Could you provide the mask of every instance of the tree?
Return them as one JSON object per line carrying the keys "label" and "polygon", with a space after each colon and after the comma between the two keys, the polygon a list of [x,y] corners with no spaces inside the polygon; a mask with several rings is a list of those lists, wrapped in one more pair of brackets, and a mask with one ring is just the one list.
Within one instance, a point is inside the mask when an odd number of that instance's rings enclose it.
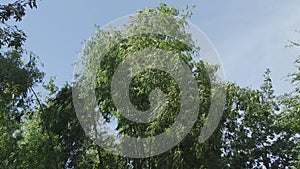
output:
{"label": "tree", "polygon": [[[279,115],[278,120],[278,127],[282,132],[281,131],[281,136],[283,144],[279,146],[285,145],[285,146],[281,148],[286,150],[286,155],[290,155],[292,157],[288,159],[288,161],[289,165],[293,168],[299,168],[300,166],[300,139],[299,135],[300,127],[300,90],[299,86],[300,78],[300,73],[299,75],[300,69],[299,65],[300,63],[300,58],[298,57],[295,61],[295,65],[298,70],[298,72],[290,73],[289,75],[291,83],[295,86],[294,90],[292,92],[284,94],[284,95],[279,98],[280,103],[283,108],[282,113]],[[294,47],[295,46],[299,46],[298,43],[293,42]]]}
{"label": "tree", "polygon": [[[43,74],[38,70],[36,56],[31,52],[25,51],[23,48],[23,44],[26,39],[25,33],[16,26],[10,25],[7,23],[15,23],[10,20],[15,20],[16,22],[20,22],[24,16],[26,7],[35,8],[36,4],[35,0],[21,1],[22,0],[4,5],[0,5],[0,19],[1,23],[0,32],[0,78],[0,127],[1,131],[0,138],[0,146],[1,144],[0,153],[0,168],[16,168],[20,167],[21,154],[21,150],[18,146],[18,141],[22,140],[22,123],[24,114],[26,114],[32,102],[30,98],[31,93],[29,92],[34,86],[34,85],[42,81]],[[27,61],[24,61],[25,55],[28,57]]]}
{"label": "tree", "polygon": [[[119,82],[113,82],[113,77],[115,70],[124,58],[140,50],[151,48],[161,49],[173,52],[188,65],[196,80],[197,86],[201,92],[199,92],[200,98],[196,102],[201,105],[196,123],[192,130],[182,142],[170,150],[160,155],[144,159],[136,158],[120,158],[127,162],[127,168],[197,168],[218,167],[222,165],[221,158],[220,142],[221,134],[218,130],[207,143],[201,144],[197,140],[206,117],[209,111],[212,85],[215,85],[211,78],[217,70],[216,66],[206,64],[202,61],[196,61],[191,57],[196,54],[198,47],[194,45],[189,34],[183,29],[186,24],[186,19],[191,16],[189,11],[182,14],[174,7],[169,7],[165,4],[161,4],[156,8],[143,10],[138,12],[125,27],[125,31],[123,32],[113,28],[107,31],[99,29],[85,45],[83,53],[83,59],[80,63],[87,69],[84,73],[78,75],[74,88],[85,86],[92,87],[91,91],[95,90],[96,96],[98,100],[98,114],[93,114],[83,115],[86,121],[90,120],[96,123],[102,117],[108,122],[117,117],[117,130],[122,134],[127,134],[134,137],[150,137],[165,131],[175,120],[180,106],[179,99],[178,83],[164,72],[157,70],[148,70],[138,73],[130,83],[129,92],[129,96],[131,101],[136,108],[140,110],[147,110],[150,106],[149,96],[152,90],[159,88],[166,94],[168,104],[167,104],[163,114],[159,119],[148,124],[138,124],[127,119],[121,116],[113,101],[111,93],[111,85]],[[161,34],[141,33],[145,30],[154,31],[161,30],[170,34],[174,33],[183,39],[183,41]],[[91,103],[88,101],[78,100],[79,108],[86,107],[82,102]],[[75,97],[80,96],[86,96],[87,93],[75,93]],[[96,81],[88,82],[96,74]],[[86,128],[96,128],[94,125],[86,126]],[[155,16],[151,19],[146,19],[150,16]],[[173,19],[167,20],[166,16]],[[136,64],[132,62],[131,65]]]}
{"label": "tree", "polygon": [[[41,82],[43,75],[37,68],[37,63],[36,56],[31,52],[25,51],[23,48],[23,43],[26,39],[25,33],[16,26],[12,26],[7,23],[13,18],[17,22],[21,21],[25,14],[25,9],[28,5],[31,9],[37,7],[35,0],[30,0],[26,1],[18,1],[4,5],[0,5],[0,18],[2,26],[0,28],[0,61],[1,65],[0,82],[0,86],[1,108],[15,109],[24,105],[24,101],[27,96],[29,89],[33,87],[36,83]],[[21,60],[26,58],[22,55],[28,55],[28,61]]]}
{"label": "tree", "polygon": [[241,88],[232,84],[229,85],[228,92],[228,97],[227,108],[225,112],[224,127],[222,127],[223,133],[223,144],[222,151],[223,151],[227,167],[232,168],[254,168],[258,167],[273,168],[283,168],[288,166],[288,161],[293,155],[283,152],[287,150],[281,150],[282,142],[281,138],[277,136],[280,134],[281,130],[276,127],[276,121],[279,111],[279,103],[278,103],[272,87],[272,82],[270,76],[270,70],[267,69],[264,75],[265,79],[263,84],[261,86],[260,90],[255,90],[247,88]]}

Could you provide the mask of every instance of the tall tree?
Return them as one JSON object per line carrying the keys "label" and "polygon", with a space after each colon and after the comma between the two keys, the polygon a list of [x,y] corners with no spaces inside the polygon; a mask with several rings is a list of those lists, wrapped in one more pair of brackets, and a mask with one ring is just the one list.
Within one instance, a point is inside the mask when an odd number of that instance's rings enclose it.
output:
{"label": "tall tree", "polygon": [[[278,127],[281,131],[280,139],[282,140],[282,144],[278,145],[281,149],[285,150],[285,156],[289,156],[288,161],[287,161],[292,168],[299,168],[300,166],[300,110],[300,87],[299,89],[300,83],[300,56],[294,62],[298,72],[290,73],[289,75],[291,84],[294,85],[294,91],[285,94],[279,98],[279,100],[283,109],[281,114],[279,114],[278,121]],[[293,42],[293,46],[299,46],[299,43]]]}
{"label": "tall tree", "polygon": [[[25,51],[23,48],[23,44],[26,39],[25,33],[16,26],[14,24],[21,21],[25,14],[26,7],[32,8],[36,8],[36,1],[34,0],[22,1],[20,0],[13,3],[5,4],[0,4],[0,71],[0,127],[1,131],[0,136],[0,168],[20,168],[20,159],[22,159],[20,147],[18,147],[18,141],[22,139],[22,126],[23,116],[27,111],[31,104],[30,97],[31,93],[29,91],[36,83],[41,82],[43,75],[38,69],[36,64],[37,64],[36,56],[31,52]],[[23,61],[26,59],[27,57],[27,61]]]}
{"label": "tall tree", "polygon": [[282,141],[277,137],[280,131],[276,127],[276,119],[279,112],[279,106],[275,96],[270,75],[270,71],[267,69],[264,75],[264,82],[261,86],[260,90],[255,90],[248,88],[241,88],[232,84],[230,84],[228,89],[227,106],[224,116],[224,127],[222,127],[223,133],[223,146],[222,148],[224,159],[228,168],[254,168],[258,167],[273,168],[283,168],[287,165],[287,161],[285,159],[286,154],[283,154],[283,151],[279,150],[278,147]]}
{"label": "tall tree", "polygon": [[[129,165],[125,168],[172,168],[176,169],[191,168],[210,168],[222,166],[221,158],[220,142],[221,133],[217,131],[206,143],[202,144],[198,143],[198,137],[210,107],[211,89],[212,82],[210,78],[217,70],[216,66],[206,64],[202,61],[195,61],[192,56],[196,53],[197,46],[194,45],[189,33],[185,32],[186,20],[190,16],[191,12],[182,13],[174,7],[170,7],[161,3],[158,7],[139,11],[137,13],[125,27],[125,31],[123,32],[113,28],[108,31],[99,29],[86,44],[86,47],[83,52],[83,59],[81,63],[87,70],[87,78],[93,78],[96,73],[95,90],[96,96],[98,100],[99,113],[108,123],[112,118],[117,118],[117,130],[122,134],[126,134],[135,137],[151,137],[165,131],[175,121],[180,105],[179,101],[178,86],[174,80],[166,72],[155,70],[147,70],[137,74],[130,84],[129,91],[129,96],[131,101],[136,108],[140,110],[147,110],[150,106],[149,98],[150,92],[158,87],[167,95],[168,102],[162,116],[158,119],[148,124],[139,124],[131,121],[121,116],[112,99],[111,90],[112,80],[115,70],[122,60],[129,55],[144,49],[151,48],[155,48],[169,51],[173,51],[177,55],[188,65],[197,82],[200,97],[196,104],[200,104],[201,106],[198,117],[193,129],[182,142],[170,150],[158,156],[144,159],[134,158],[122,158]],[[164,35],[154,33],[134,35],[144,30],[155,31],[156,29],[161,30],[167,33]],[[78,75],[78,81],[80,86],[92,86],[94,85],[85,84],[86,80],[83,73],[83,77]],[[174,33],[185,41],[183,43],[177,39],[167,36],[168,32],[170,34]],[[103,51],[107,51],[104,56],[103,60],[99,61]],[[152,20],[146,18],[149,16],[157,16]],[[166,16],[179,19],[167,20]],[[98,117],[92,117],[97,123]],[[81,96],[86,94],[79,93]],[[120,42],[112,46],[116,42]],[[133,149],[131,151],[139,151]],[[96,128],[91,126],[89,128]]]}

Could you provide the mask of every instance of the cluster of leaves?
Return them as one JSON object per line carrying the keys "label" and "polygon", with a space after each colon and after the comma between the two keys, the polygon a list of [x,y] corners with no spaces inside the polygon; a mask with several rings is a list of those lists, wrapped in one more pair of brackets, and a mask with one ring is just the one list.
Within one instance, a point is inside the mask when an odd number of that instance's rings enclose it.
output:
{"label": "cluster of leaves", "polygon": [[20,22],[25,15],[25,13],[26,7],[35,8],[37,8],[36,0],[19,0],[12,3],[6,4],[4,5],[0,4],[0,19],[2,26],[1,24],[0,31],[0,48],[2,48],[5,46],[9,47],[13,47],[16,49],[20,48],[25,40],[26,40],[26,36],[25,33],[16,26],[10,26],[7,22],[12,19],[16,20],[14,21],[16,22]]}

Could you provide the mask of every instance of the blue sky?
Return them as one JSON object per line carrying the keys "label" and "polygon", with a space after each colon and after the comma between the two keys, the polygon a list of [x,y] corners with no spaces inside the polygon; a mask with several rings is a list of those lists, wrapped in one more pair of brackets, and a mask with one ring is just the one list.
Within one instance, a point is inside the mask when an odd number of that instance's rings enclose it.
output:
{"label": "blue sky", "polygon": [[[219,54],[220,59],[226,75],[227,80],[236,82],[242,86],[248,86],[256,88],[262,83],[263,79],[262,75],[265,69],[270,68],[273,74],[271,74],[276,92],[280,94],[291,89],[290,85],[284,81],[284,76],[295,69],[292,63],[300,52],[298,48],[285,48],[284,46],[288,44],[288,40],[296,40],[300,39],[300,34],[293,31],[300,28],[300,0],[243,0],[232,0],[220,1],[213,0],[207,1],[192,0],[188,1],[178,0],[161,1],[170,5],[174,5],[180,9],[185,8],[186,4],[195,5],[194,14],[189,21],[196,25],[205,33],[214,45]],[[120,17],[133,13],[139,9],[156,6],[159,4],[159,0],[111,0],[107,1],[93,0],[43,0],[38,2],[38,9],[28,11],[26,16],[20,26],[26,33],[28,37],[27,41],[25,45],[27,49],[31,50],[39,56],[44,65],[42,69],[46,74],[46,80],[51,76],[56,76],[56,83],[60,86],[66,82],[71,82],[73,71],[73,64],[76,60],[79,51],[82,47],[82,42],[89,39],[90,36],[95,30],[94,24],[102,26]]]}

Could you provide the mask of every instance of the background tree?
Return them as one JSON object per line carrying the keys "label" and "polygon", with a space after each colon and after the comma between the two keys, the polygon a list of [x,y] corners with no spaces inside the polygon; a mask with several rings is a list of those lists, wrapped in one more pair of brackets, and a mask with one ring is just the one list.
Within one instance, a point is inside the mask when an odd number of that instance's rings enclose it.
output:
{"label": "background tree", "polygon": [[[291,156],[287,161],[292,168],[299,168],[300,166],[300,129],[300,90],[299,86],[300,78],[300,58],[298,55],[298,59],[295,60],[295,65],[298,71],[290,74],[289,75],[291,83],[295,87],[293,91],[285,94],[279,98],[282,107],[282,111],[279,115],[278,122],[278,127],[281,131],[280,139],[282,140],[282,144],[277,146],[280,146],[283,151],[285,151],[285,156]],[[299,46],[297,42],[292,44],[295,46]]]}
{"label": "background tree", "polygon": [[[22,157],[21,153],[22,149],[18,146],[18,142],[23,139],[22,128],[23,115],[26,114],[31,103],[30,98],[31,93],[28,92],[36,83],[41,82],[43,75],[38,69],[36,65],[36,57],[33,53],[25,51],[23,48],[23,44],[26,39],[25,33],[16,26],[12,25],[16,22],[20,22],[24,16],[26,8],[36,8],[36,0],[21,1],[21,0],[13,3],[5,4],[0,4],[0,61],[0,127],[1,131],[0,136],[0,168],[22,168],[21,161]],[[27,61],[23,60],[27,57]]]}
{"label": "background tree", "polygon": [[258,167],[273,168],[284,168],[287,164],[284,157],[285,156],[281,150],[278,150],[278,144],[281,140],[277,138],[277,132],[275,125],[277,114],[279,110],[278,104],[275,96],[270,77],[270,71],[267,69],[264,75],[265,79],[263,84],[261,86],[260,90],[255,90],[248,88],[241,88],[230,83],[228,88],[227,107],[224,116],[224,127],[222,127],[223,133],[223,146],[222,148],[224,159],[228,168],[254,168]]}

